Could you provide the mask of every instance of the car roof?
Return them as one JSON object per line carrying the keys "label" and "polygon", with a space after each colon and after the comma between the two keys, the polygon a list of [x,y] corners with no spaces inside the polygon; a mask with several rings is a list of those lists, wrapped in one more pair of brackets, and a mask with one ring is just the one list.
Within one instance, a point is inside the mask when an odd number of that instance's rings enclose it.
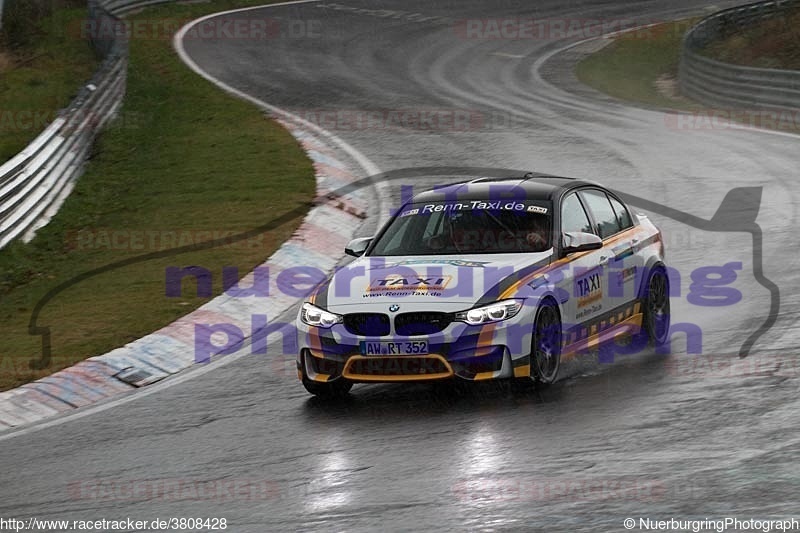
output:
{"label": "car roof", "polygon": [[564,177],[534,173],[528,173],[521,177],[494,178],[488,177],[483,177],[422,192],[414,196],[410,203],[451,201],[458,200],[484,200],[519,199],[519,189],[525,190],[525,200],[545,200],[552,201],[567,191],[584,186],[603,187],[593,182]]}

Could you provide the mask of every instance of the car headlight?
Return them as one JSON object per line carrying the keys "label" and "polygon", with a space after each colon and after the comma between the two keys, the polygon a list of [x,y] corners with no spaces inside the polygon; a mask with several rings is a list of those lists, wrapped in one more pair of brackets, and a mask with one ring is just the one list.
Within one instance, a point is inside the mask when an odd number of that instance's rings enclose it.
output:
{"label": "car headlight", "polygon": [[455,320],[466,322],[467,324],[474,325],[502,321],[514,317],[520,310],[523,304],[523,300],[512,299],[495,302],[491,304],[455,313]]}
{"label": "car headlight", "polygon": [[343,322],[343,316],[329,312],[321,308],[308,303],[304,303],[300,312],[300,318],[302,322],[308,325],[324,328],[330,328],[335,324]]}

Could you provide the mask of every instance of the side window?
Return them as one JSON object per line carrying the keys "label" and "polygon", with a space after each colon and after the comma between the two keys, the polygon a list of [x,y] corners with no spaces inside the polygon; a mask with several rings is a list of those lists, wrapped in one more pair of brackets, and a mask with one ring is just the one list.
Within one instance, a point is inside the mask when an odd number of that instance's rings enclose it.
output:
{"label": "side window", "polygon": [[608,197],[617,216],[620,225],[622,230],[628,229],[633,226],[632,220],[629,212],[625,206],[619,201],[615,198],[609,195]]}
{"label": "side window", "polygon": [[568,196],[563,200],[561,210],[561,222],[562,232],[578,232],[595,233],[592,229],[587,215],[577,195],[573,193]]}
{"label": "side window", "polygon": [[597,225],[597,232],[600,237],[604,239],[621,231],[621,227],[616,215],[608,198],[604,192],[596,190],[583,190],[580,195],[586,202],[592,214]]}

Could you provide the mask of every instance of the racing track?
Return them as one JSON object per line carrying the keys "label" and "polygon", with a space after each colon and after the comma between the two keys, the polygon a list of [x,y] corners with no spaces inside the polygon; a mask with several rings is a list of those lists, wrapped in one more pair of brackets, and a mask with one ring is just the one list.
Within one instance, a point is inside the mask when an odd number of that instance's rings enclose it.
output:
{"label": "racing track", "polygon": [[[704,232],[667,217],[652,215],[667,235],[668,260],[681,274],[681,296],[673,299],[674,321],[696,323],[703,331],[703,353],[716,363],[694,366],[682,340],[675,342],[673,355],[645,354],[619,358],[612,364],[590,364],[575,376],[545,391],[514,395],[502,388],[484,387],[471,394],[449,393],[425,386],[359,386],[349,404],[331,405],[310,399],[294,377],[288,359],[240,354],[154,387],[137,398],[33,431],[24,431],[1,439],[0,516],[70,518],[201,516],[227,517],[230,531],[296,530],[365,531],[383,528],[413,531],[433,528],[564,531],[621,531],[624,517],[692,518],[785,516],[797,511],[800,491],[798,378],[796,320],[798,275],[796,247],[798,138],[751,131],[675,131],[660,112],[628,107],[577,85],[570,71],[575,52],[564,49],[579,38],[517,41],[462,39],[453,28],[459,19],[509,17],[664,19],[697,10],[697,2],[618,1],[538,2],[460,0],[451,2],[343,0],[336,4],[373,10],[331,9],[329,1],[295,4],[229,14],[222,17],[322,21],[319,39],[234,40],[186,40],[187,55],[214,78],[263,101],[289,110],[374,109],[468,109],[487,119],[472,131],[367,130],[334,132],[383,171],[408,167],[465,165],[528,169],[591,179],[709,220],[731,187],[758,185],[764,188],[758,222],[764,233],[764,273],[781,288],[781,313],[775,326],[755,344],[747,361],[754,373],[745,376],[735,357],[742,342],[767,315],[771,294],[752,276],[753,249],[749,234]],[[106,499],[91,496],[92,481],[162,480],[266,480],[272,490],[254,496],[176,501],[161,497]],[[733,261],[744,263],[735,284],[743,301],[720,309],[687,303],[691,271]],[[424,21],[410,13],[439,17]]]}

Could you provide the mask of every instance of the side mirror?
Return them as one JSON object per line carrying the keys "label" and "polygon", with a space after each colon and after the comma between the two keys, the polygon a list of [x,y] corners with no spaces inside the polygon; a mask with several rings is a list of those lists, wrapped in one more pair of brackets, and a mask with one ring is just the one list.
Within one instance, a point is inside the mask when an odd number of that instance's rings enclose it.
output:
{"label": "side mirror", "polygon": [[345,248],[345,253],[354,257],[358,257],[362,256],[370,244],[374,237],[365,237],[363,238],[358,238],[350,241]]}
{"label": "side mirror", "polygon": [[601,238],[594,234],[582,232],[565,232],[563,235],[563,245],[562,250],[564,255],[579,252],[594,250],[602,248],[603,243]]}

